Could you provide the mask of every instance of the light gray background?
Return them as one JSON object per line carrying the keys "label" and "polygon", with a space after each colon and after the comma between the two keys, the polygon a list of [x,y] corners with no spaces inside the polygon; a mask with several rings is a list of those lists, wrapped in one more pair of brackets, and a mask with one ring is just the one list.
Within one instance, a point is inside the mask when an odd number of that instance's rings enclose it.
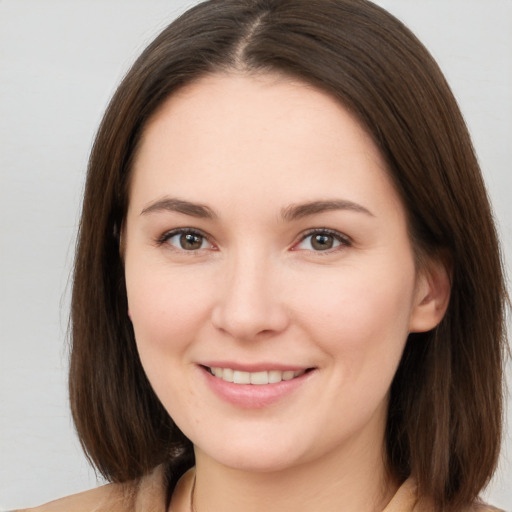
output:
{"label": "light gray background", "polygon": [[[74,433],[69,414],[66,389],[67,350],[66,333],[69,302],[69,277],[87,157],[96,127],[114,88],[139,52],[169,21],[193,2],[149,0],[0,0],[0,411],[0,510],[34,505],[97,485],[97,480],[84,459]],[[417,33],[440,63],[459,100],[473,136],[499,223],[509,270],[512,257],[512,0],[379,0],[379,4],[393,12]],[[486,495],[489,501],[508,510],[512,509],[512,429],[510,421],[499,472]]]}

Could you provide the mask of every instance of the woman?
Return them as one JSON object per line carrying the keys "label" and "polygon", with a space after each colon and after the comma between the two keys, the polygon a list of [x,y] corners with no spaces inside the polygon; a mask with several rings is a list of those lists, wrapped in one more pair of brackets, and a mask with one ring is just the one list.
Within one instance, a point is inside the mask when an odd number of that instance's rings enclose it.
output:
{"label": "woman", "polygon": [[385,11],[366,1],[248,1],[220,0],[197,5],[166,29],[138,59],[114,96],[101,125],[90,160],[76,262],[72,304],[73,342],[70,381],[73,415],[83,447],[96,468],[115,484],[49,504],[40,510],[297,510],[487,510],[476,498],[493,473],[499,451],[505,292],[495,231],[486,194],[464,122],[444,78],[428,53],[407,29]]}

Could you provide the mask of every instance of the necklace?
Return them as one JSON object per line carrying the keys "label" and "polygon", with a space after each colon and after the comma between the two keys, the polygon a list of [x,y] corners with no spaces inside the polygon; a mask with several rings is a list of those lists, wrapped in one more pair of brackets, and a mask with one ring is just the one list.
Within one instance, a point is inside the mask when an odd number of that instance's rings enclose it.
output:
{"label": "necklace", "polygon": [[194,477],[191,488],[189,503],[190,503],[189,507],[191,512],[197,512],[194,505],[194,499],[196,480],[196,475],[194,472]]}
{"label": "necklace", "polygon": [[[197,512],[194,503],[194,499],[196,480],[196,476],[194,472],[194,475],[191,487],[189,499],[189,508],[190,512]],[[174,512],[174,511],[170,504],[169,505],[168,512]]]}

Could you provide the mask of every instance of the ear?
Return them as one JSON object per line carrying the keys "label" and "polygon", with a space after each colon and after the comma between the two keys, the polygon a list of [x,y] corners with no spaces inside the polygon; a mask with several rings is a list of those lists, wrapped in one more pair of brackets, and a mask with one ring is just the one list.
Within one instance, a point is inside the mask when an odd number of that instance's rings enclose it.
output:
{"label": "ear", "polygon": [[451,274],[445,262],[440,259],[433,261],[429,261],[418,274],[416,287],[414,307],[411,315],[409,332],[425,332],[434,328],[440,323],[444,316],[448,307],[450,297],[451,285]]}

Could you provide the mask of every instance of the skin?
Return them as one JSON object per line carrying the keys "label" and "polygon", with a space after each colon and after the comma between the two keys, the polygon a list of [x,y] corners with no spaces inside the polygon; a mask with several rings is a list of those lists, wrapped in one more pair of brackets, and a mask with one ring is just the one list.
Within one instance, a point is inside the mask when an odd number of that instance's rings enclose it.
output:
{"label": "skin", "polygon": [[[444,267],[432,263],[428,270],[416,268],[404,208],[389,178],[382,156],[358,122],[333,98],[305,84],[281,76],[232,73],[207,76],[172,95],[148,123],[134,166],[123,239],[129,310],[142,363],[154,389],[167,411],[195,445],[197,480],[194,499],[196,511],[281,510],[365,511],[382,510],[399,485],[385,470],[384,435],[389,388],[409,333],[433,328],[443,316],[450,291]],[[225,361],[239,364],[284,365],[311,369],[298,387],[275,402],[262,407],[239,407],[219,397],[210,387],[202,364],[206,361]],[[296,205],[321,201],[344,201],[339,207],[292,216]],[[199,230],[196,250],[180,245],[180,227]],[[212,217],[199,217],[197,208],[178,212],[170,198],[205,206]],[[188,510],[188,491],[180,490],[172,503],[173,511]],[[325,251],[312,244],[311,229],[324,230]],[[181,484],[190,490],[192,478]]]}

